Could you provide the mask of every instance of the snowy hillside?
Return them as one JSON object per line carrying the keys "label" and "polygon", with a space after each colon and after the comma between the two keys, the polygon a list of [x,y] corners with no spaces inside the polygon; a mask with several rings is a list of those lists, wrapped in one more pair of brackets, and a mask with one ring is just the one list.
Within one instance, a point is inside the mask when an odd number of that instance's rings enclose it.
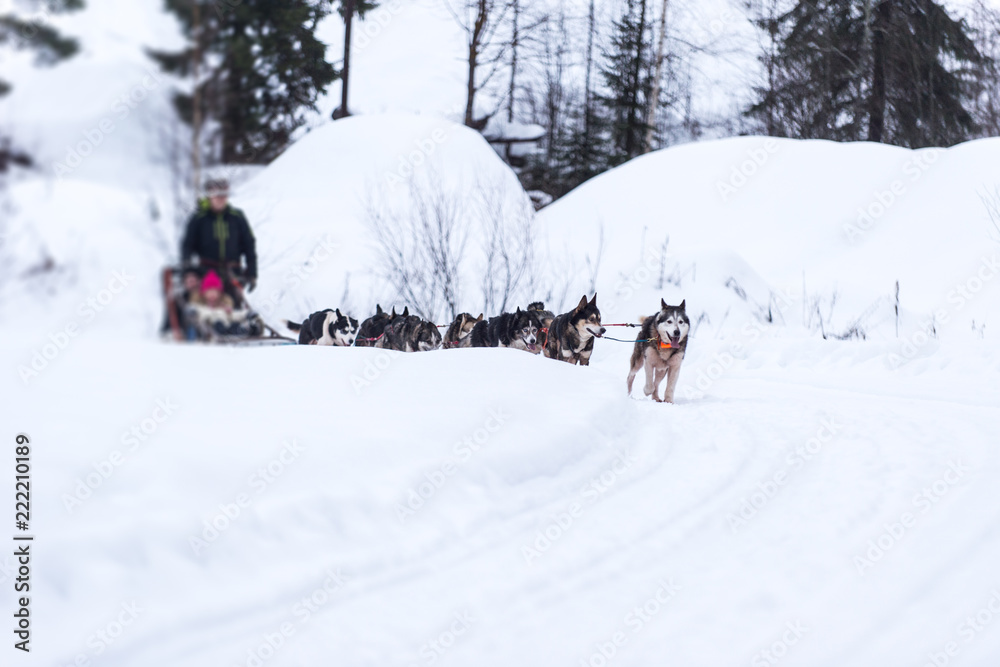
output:
{"label": "snowy hillside", "polygon": [[987,321],[1000,309],[1000,294],[995,281],[1000,232],[991,221],[980,195],[994,195],[1000,175],[996,162],[1000,139],[981,140],[947,149],[908,150],[876,144],[842,144],[758,138],[741,138],[687,145],[646,155],[587,183],[540,213],[540,226],[551,244],[553,256],[577,266],[584,275],[575,282],[576,292],[592,284],[641,312],[661,274],[678,276],[667,294],[686,295],[718,328],[731,304],[742,317],[740,306],[719,299],[722,288],[747,294],[747,315],[771,303],[795,301],[797,308],[783,307],[782,321],[801,324],[804,293],[807,311],[818,301],[823,317],[837,334],[859,320],[868,334],[887,339],[895,336],[894,318],[889,317],[898,279],[904,331],[916,330],[936,315],[938,328],[962,333]]}
{"label": "snowy hillside", "polygon": [[[300,665],[368,665],[653,664],[922,665],[960,654],[963,665],[991,667],[1000,653],[996,622],[997,501],[1000,352],[991,333],[895,339],[883,325],[875,341],[826,341],[798,321],[802,304],[792,298],[773,325],[761,322],[756,304],[804,271],[811,290],[839,287],[847,300],[875,299],[898,276],[913,317],[925,313],[935,288],[943,290],[992,249],[972,179],[994,142],[950,150],[918,186],[860,242],[844,237],[843,217],[900,174],[909,152],[786,142],[759,176],[724,203],[715,188],[738,158],[765,142],[748,138],[663,151],[595,180],[544,212],[535,223],[548,274],[575,261],[550,288],[571,301],[587,286],[587,260],[605,220],[605,250],[595,277],[607,321],[628,321],[665,298],[709,314],[695,329],[673,407],[625,396],[628,344],[599,340],[591,368],[579,368],[509,350],[452,350],[408,355],[361,349],[290,347],[255,349],[184,347],[156,342],[158,253],[141,196],[81,181],[19,183],[14,189],[18,267],[44,267],[44,248],[56,267],[5,281],[1,393],[11,429],[34,440],[35,648],[25,664]],[[263,273],[257,299],[284,288],[279,309],[337,304],[349,269],[355,313],[364,316],[366,246],[358,196],[422,136],[446,133],[430,160],[453,187],[467,177],[512,178],[485,143],[464,129],[403,115],[339,122],[312,134],[235,194],[259,228]],[[658,264],[637,264],[644,226],[651,245],[668,233],[677,279],[656,290]],[[292,287],[285,273],[307,262],[329,233],[343,244],[329,263]],[[13,561],[6,557],[0,603],[11,609]],[[996,284],[988,281],[974,306],[995,313]],[[886,263],[869,262],[867,242],[884,248]],[[945,231],[937,223],[946,208],[957,213]],[[10,480],[12,460],[6,457],[0,472]],[[726,281],[735,277],[747,301]]]}
{"label": "snowy hillside", "polygon": [[[158,0],[91,2],[84,13],[55,23],[83,39],[84,52],[58,68],[39,71],[18,54],[2,63],[16,93],[0,102],[0,123],[38,157],[39,170],[17,173],[0,193],[0,398],[8,440],[0,471],[12,515],[15,433],[32,438],[31,654],[0,648],[0,663],[42,667],[559,666],[995,667],[1000,661],[1000,498],[1000,338],[1000,236],[982,199],[1000,185],[1000,139],[979,141],[940,151],[743,137],[681,146],[646,155],[589,181],[532,218],[515,175],[480,135],[452,121],[461,98],[463,36],[436,0],[399,4],[357,52],[354,118],[327,123],[339,90],[331,88],[308,132],[268,167],[219,170],[234,178],[233,203],[245,211],[256,233],[261,280],[249,300],[272,324],[330,306],[367,318],[376,306],[415,306],[390,279],[373,220],[381,220],[391,241],[405,241],[425,204],[452,221],[457,309],[490,314],[488,240],[497,228],[535,260],[509,297],[515,306],[537,299],[560,311],[596,291],[605,324],[630,324],[667,302],[686,300],[693,330],[673,405],[655,404],[625,385],[635,328],[611,327],[584,368],[504,349],[440,350],[418,354],[316,346],[228,347],[161,342],[161,267],[177,259],[173,176],[163,134],[172,86],[151,76],[143,47],[177,48],[177,27]],[[16,609],[16,562],[9,542],[0,554],[0,610]],[[733,15],[714,1],[686,20],[722,30]],[[56,169],[82,141],[95,145],[69,172]],[[726,106],[733,90],[705,91],[713,106]],[[335,50],[340,26],[333,19],[320,30]],[[447,320],[447,304],[436,302],[432,315]]]}

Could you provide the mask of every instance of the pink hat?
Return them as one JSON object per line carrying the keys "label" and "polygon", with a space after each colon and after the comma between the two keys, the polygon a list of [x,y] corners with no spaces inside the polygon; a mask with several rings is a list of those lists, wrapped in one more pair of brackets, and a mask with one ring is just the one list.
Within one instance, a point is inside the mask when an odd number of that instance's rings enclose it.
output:
{"label": "pink hat", "polygon": [[212,289],[221,291],[223,287],[222,281],[218,274],[214,271],[210,270],[203,279],[201,283],[201,291],[204,292]]}

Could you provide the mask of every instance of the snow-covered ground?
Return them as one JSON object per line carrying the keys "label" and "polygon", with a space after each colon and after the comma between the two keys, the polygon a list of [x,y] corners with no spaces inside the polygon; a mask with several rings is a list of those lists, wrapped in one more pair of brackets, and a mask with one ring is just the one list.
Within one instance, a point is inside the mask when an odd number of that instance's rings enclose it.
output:
{"label": "snow-covered ground", "polygon": [[[376,350],[305,347],[225,348],[160,343],[159,267],[175,258],[169,188],[155,130],[169,87],[157,83],[80,166],[57,180],[49,169],[79,137],[121,112],[114,101],[146,87],[136,43],[171,44],[155,1],[142,0],[127,33],[116,32],[112,6],[94,6],[76,26],[103,46],[35,79],[17,67],[9,77],[25,95],[2,102],[9,128],[31,138],[45,169],[15,178],[0,202],[0,403],[10,445],[0,460],[0,483],[13,498],[13,437],[22,431],[32,438],[32,654],[14,660],[29,665],[247,665],[749,665],[994,667],[1000,658],[1000,452],[999,234],[980,199],[999,183],[997,139],[939,151],[743,138],[684,146],[645,156],[585,184],[535,217],[536,284],[517,295],[562,310],[596,289],[606,323],[634,322],[660,303],[686,301],[695,326],[673,406],[625,395],[629,344],[599,340],[589,369],[506,350],[452,350],[406,355]],[[465,206],[487,185],[509,203],[524,202],[513,175],[478,134],[446,121],[451,71],[436,83],[413,79],[411,94],[436,101],[379,105],[379,91],[358,82],[359,117],[317,127],[270,166],[242,178],[234,196],[257,230],[262,280],[251,300],[271,319],[301,318],[314,308],[341,306],[363,319],[375,306],[405,305],[381,278],[366,214],[372,198],[404,210],[410,173]],[[482,310],[482,209],[470,205],[462,224],[472,235],[461,261],[461,309]],[[4,546],[0,560],[0,610],[15,609],[13,550]],[[369,53],[414,36],[394,19]],[[57,83],[66,104],[32,104]],[[421,20],[441,27],[451,17],[423,12]],[[636,330],[616,327],[608,334],[628,340]]]}
{"label": "snow-covered ground", "polygon": [[[964,174],[983,169],[995,141],[959,147],[857,243],[844,236],[842,217],[893,178],[910,153],[877,147],[781,142],[781,161],[724,203],[716,189],[732,160],[766,141],[743,139],[665,151],[598,178],[544,212],[535,223],[549,269],[576,263],[561,279],[568,303],[595,278],[607,322],[631,321],[660,301],[686,298],[697,323],[673,407],[625,396],[629,344],[600,341],[588,369],[505,350],[452,350],[410,355],[363,349],[292,347],[244,349],[167,345],[156,341],[158,252],[141,196],[81,181],[22,182],[12,189],[18,273],[52,264],[54,268],[4,282],[0,392],[9,433],[26,432],[33,439],[33,653],[25,662],[41,665],[311,665],[550,664],[819,665],[954,664],[991,667],[1000,655],[1000,553],[997,432],[1000,421],[1000,354],[992,328],[998,288],[987,276],[962,308],[943,299],[951,318],[934,339],[918,328],[933,299],[995,252],[982,206]],[[276,284],[286,289],[274,316],[308,301],[337,306],[343,261],[361,272],[368,248],[358,213],[365,184],[431,127],[427,120],[397,115],[336,124],[307,138],[237,194],[257,221],[265,269],[256,299]],[[824,340],[802,315],[802,297],[784,286],[805,270],[808,290],[841,289],[843,303],[874,301],[898,275],[906,311],[899,339],[891,318],[872,324],[868,340]],[[486,143],[456,126],[434,155],[447,183],[473,172],[506,177]],[[289,266],[305,266],[327,233],[343,234],[341,256],[293,286],[281,283]],[[657,289],[660,254],[647,266],[641,258],[644,231],[652,248],[670,233],[669,281]],[[6,556],[0,604],[13,609],[13,558]],[[271,187],[282,195],[265,217],[254,208]],[[601,219],[606,227],[602,261],[594,260]],[[761,308],[773,291],[772,323],[763,322]],[[13,455],[0,462],[0,475],[12,480]],[[937,238],[943,208],[956,214]],[[341,159],[321,160],[330,145]]]}
{"label": "snow-covered ground", "polygon": [[[82,655],[99,665],[365,665],[654,664],[923,665],[954,641],[963,665],[991,667],[1000,653],[1000,587],[994,567],[1000,555],[997,440],[1000,358],[995,347],[946,345],[922,364],[887,369],[885,344],[760,337],[731,368],[719,365],[727,346],[695,338],[680,387],[700,392],[669,407],[625,397],[626,346],[600,344],[588,369],[503,350],[459,350],[407,355],[364,349],[303,348],[227,349],[176,346],[84,333],[25,388],[12,369],[26,352],[24,344],[5,345],[1,390],[9,432],[27,431],[34,442],[34,652],[25,664],[70,665]],[[0,601],[12,608],[13,560],[7,555]]]}

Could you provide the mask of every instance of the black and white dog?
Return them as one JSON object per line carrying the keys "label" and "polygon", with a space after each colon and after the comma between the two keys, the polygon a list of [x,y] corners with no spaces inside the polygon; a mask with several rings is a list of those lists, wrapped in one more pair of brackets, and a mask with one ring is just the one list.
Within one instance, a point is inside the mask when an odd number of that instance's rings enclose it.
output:
{"label": "black and white dog", "polygon": [[542,327],[536,312],[532,310],[523,311],[519,308],[513,313],[503,313],[490,319],[486,322],[480,322],[476,324],[470,335],[472,347],[503,347],[524,350],[534,354],[541,352],[540,340]]}
{"label": "black and white dog", "polygon": [[286,320],[286,325],[290,330],[299,332],[298,344],[308,344],[334,346],[349,346],[353,345],[358,334],[359,328],[357,320],[347,315],[342,314],[339,309],[326,309],[312,314],[300,324]]}
{"label": "black and white dog", "polygon": [[[652,397],[655,401],[672,403],[681,365],[686,351],[690,322],[686,312],[686,299],[678,306],[670,306],[661,298],[661,310],[656,315],[644,318],[632,356],[627,381],[628,394],[631,394],[634,379],[641,367],[645,367],[645,379],[644,394]],[[662,399],[658,396],[660,382],[667,377],[667,385]]]}

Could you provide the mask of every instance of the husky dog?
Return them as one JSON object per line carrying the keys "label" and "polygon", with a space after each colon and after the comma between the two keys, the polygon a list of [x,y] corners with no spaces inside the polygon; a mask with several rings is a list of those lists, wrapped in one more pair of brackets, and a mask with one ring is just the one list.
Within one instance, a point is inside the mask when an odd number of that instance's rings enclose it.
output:
{"label": "husky dog", "polygon": [[[655,401],[672,403],[681,365],[684,358],[690,325],[689,319],[686,313],[686,299],[678,306],[669,306],[661,298],[661,309],[659,313],[644,319],[631,359],[627,383],[628,393],[631,394],[634,379],[641,367],[645,366],[645,379],[644,394],[652,397]],[[663,399],[658,398],[659,386],[666,375],[667,384]]]}
{"label": "husky dog", "polygon": [[541,325],[541,328],[547,330],[555,317],[554,313],[545,309],[544,303],[539,301],[529,304],[527,308],[528,311],[533,311],[538,318]]}
{"label": "husky dog", "polygon": [[584,294],[578,305],[571,311],[554,318],[548,328],[548,336],[544,351],[546,357],[566,361],[570,363],[587,366],[594,347],[594,338],[603,335],[606,330],[601,324],[601,314],[596,303],[597,293],[589,302]]}
{"label": "husky dog", "polygon": [[298,344],[310,344],[332,346],[352,346],[359,332],[358,321],[354,318],[343,314],[337,309],[325,309],[312,314],[300,324],[288,321],[286,325],[290,330],[299,332]]}
{"label": "husky dog", "polygon": [[504,313],[490,318],[488,322],[476,325],[470,336],[471,347],[500,347],[524,350],[536,355],[542,350],[539,342],[541,325],[535,311],[522,311],[519,307],[515,313]]}
{"label": "husky dog", "polygon": [[446,348],[459,348],[471,346],[471,334],[476,324],[483,321],[484,317],[482,313],[476,319],[470,313],[460,313],[448,328],[444,337],[442,345]]}
{"label": "husky dog", "polygon": [[[375,347],[377,341],[384,333],[386,327],[392,319],[397,317],[394,307],[391,313],[384,312],[378,304],[376,307],[376,314],[362,322],[357,335],[355,346],[360,347]],[[408,316],[408,308],[404,310],[404,316]]]}
{"label": "husky dog", "polygon": [[407,307],[402,315],[393,318],[385,328],[383,337],[376,342],[376,347],[406,352],[427,351],[436,349],[441,346],[442,336],[435,325],[415,315],[409,315]]}

